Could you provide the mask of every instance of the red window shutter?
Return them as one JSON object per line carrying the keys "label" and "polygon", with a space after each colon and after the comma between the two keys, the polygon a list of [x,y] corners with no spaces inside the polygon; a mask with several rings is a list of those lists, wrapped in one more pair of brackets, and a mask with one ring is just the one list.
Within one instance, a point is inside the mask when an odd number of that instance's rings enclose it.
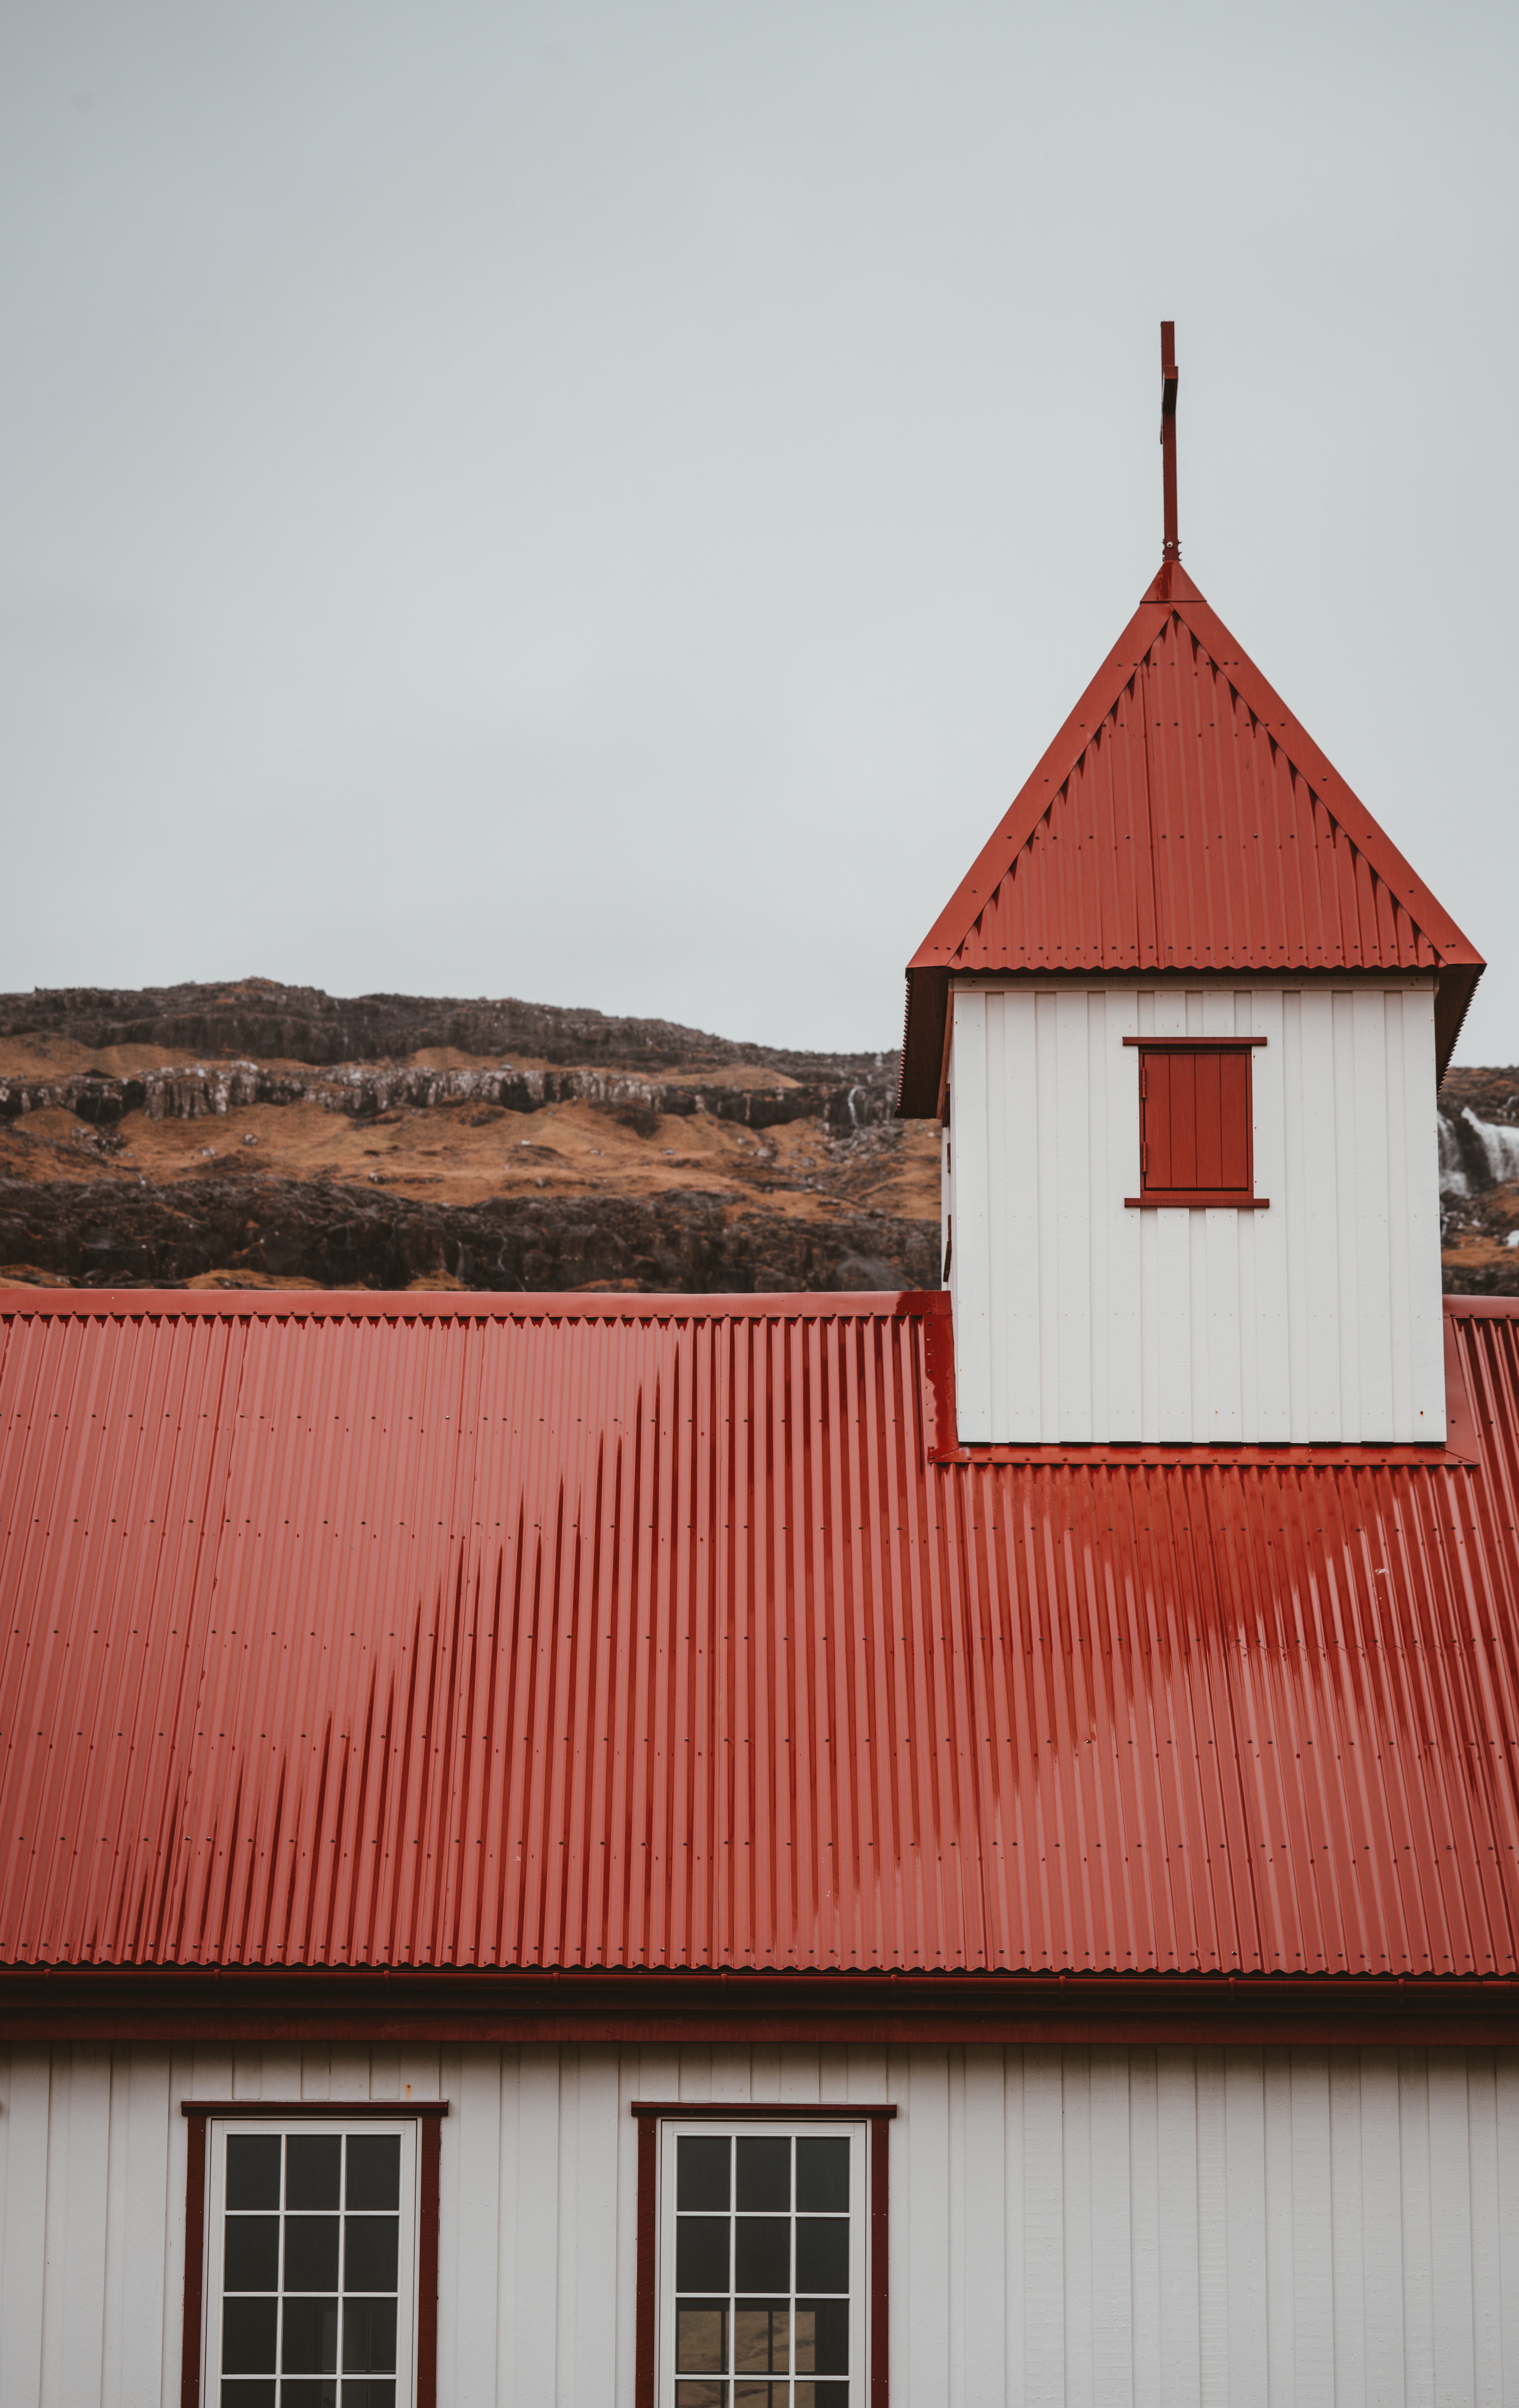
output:
{"label": "red window shutter", "polygon": [[1184,1189],[1196,1187],[1196,1142],[1195,1063],[1190,1055],[1179,1054],[1162,1056],[1168,1105],[1167,1146],[1162,1178],[1154,1182],[1168,1189]]}
{"label": "red window shutter", "polygon": [[1214,1049],[1198,1045],[1170,1049],[1144,1044],[1140,1056],[1141,1193],[1145,1196],[1251,1200],[1253,1188],[1251,1051],[1242,1045]]}
{"label": "red window shutter", "polygon": [[1217,1063],[1220,1088],[1219,1128],[1219,1188],[1249,1192],[1253,1183],[1251,1084],[1251,1054],[1240,1052],[1227,1052],[1210,1058]]}

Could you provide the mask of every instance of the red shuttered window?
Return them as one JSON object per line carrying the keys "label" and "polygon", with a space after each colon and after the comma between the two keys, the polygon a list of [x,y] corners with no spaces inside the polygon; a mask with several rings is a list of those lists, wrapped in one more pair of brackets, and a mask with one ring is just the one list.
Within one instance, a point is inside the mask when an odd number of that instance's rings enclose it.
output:
{"label": "red shuttered window", "polygon": [[1252,1051],[1265,1039],[1199,1040],[1128,1039],[1125,1045],[1138,1047],[1140,1137],[1140,1194],[1125,1199],[1129,1207],[1264,1209],[1268,1200],[1254,1194]]}

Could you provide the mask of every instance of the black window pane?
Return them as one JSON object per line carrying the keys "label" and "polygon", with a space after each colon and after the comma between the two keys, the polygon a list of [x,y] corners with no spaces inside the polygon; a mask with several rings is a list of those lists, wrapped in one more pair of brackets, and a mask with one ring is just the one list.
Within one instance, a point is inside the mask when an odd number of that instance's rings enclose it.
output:
{"label": "black window pane", "polygon": [[275,2291],[279,2286],[279,2220],[278,2216],[228,2215],[224,2224],[223,2286],[227,2292]]}
{"label": "black window pane", "polygon": [[746,2291],[789,2290],[791,2284],[790,2251],[791,2222],[789,2217],[740,2217],[737,2218],[736,2286]]}
{"label": "black window pane", "polygon": [[675,2386],[676,2408],[725,2408],[727,2398],[727,2385],[721,2382],[678,2381]]}
{"label": "black window pane", "polygon": [[400,2162],[401,2143],[398,2135],[351,2135],[347,2140],[347,2183],[346,2204],[350,2209],[394,2210],[399,2207]]}
{"label": "black window pane", "polygon": [[821,2381],[815,2383],[799,2381],[795,2386],[794,2408],[849,2408],[850,2386],[845,2381]]}
{"label": "black window pane", "polygon": [[788,2211],[791,2206],[791,2139],[766,2137],[739,2138],[737,2143],[737,2206],[741,2211]]}
{"label": "black window pane", "polygon": [[230,2209],[278,2209],[280,2203],[279,2191],[280,2141],[279,2135],[229,2134],[226,2145],[226,2206]]}
{"label": "black window pane", "polygon": [[286,2143],[286,2207],[295,2209],[338,2209],[342,2142],[339,2135],[290,2134]]}
{"label": "black window pane", "polygon": [[338,2282],[338,2252],[339,2220],[337,2216],[288,2215],[284,2223],[284,2286],[287,2291],[336,2291]]}
{"label": "black window pane", "polygon": [[266,2379],[240,2380],[222,2380],[219,2398],[222,2408],[276,2408],[276,2382],[271,2375]]}
{"label": "black window pane", "polygon": [[801,2291],[847,2291],[849,2285],[849,2218],[813,2218],[796,2217],[796,2290]]}
{"label": "black window pane", "polygon": [[396,2366],[397,2307],[394,2300],[345,2300],[343,2309],[343,2347],[342,2365],[344,2372],[394,2373]]}
{"label": "black window pane", "polygon": [[226,2300],[222,2307],[222,2371],[223,2374],[272,2374],[274,2371],[274,2341],[279,2300]]}
{"label": "black window pane", "polygon": [[345,2252],[343,2287],[347,2291],[396,2291],[397,2286],[399,2218],[392,2216],[349,2216],[344,2219],[344,2243]]}
{"label": "black window pane", "polygon": [[[337,2362],[337,2300],[288,2298],[284,2300],[281,2371],[285,2373],[309,2374],[336,2372]],[[292,2408],[288,2387],[283,2408]]]}
{"label": "black window pane", "polygon": [[734,2325],[734,2372],[738,2373],[785,2373],[789,2366],[790,2309],[786,2300],[761,2300],[741,2299],[736,2302]]}
{"label": "black window pane", "polygon": [[796,2304],[796,2371],[800,2373],[843,2375],[849,2372],[849,2302],[847,2299],[817,2300],[798,2298]]}
{"label": "black window pane", "polygon": [[726,2211],[731,2205],[729,2181],[731,2141],[726,2137],[681,2136],[677,2142],[677,2205],[680,2210]]}
{"label": "black window pane", "polygon": [[678,2300],[676,2317],[676,2365],[679,2372],[697,2374],[721,2373],[727,2372],[727,2308],[711,2303]]}
{"label": "black window pane", "polygon": [[281,2385],[281,2408],[337,2408],[337,2385],[335,2379],[285,2381]]}
{"label": "black window pane", "polygon": [[796,2203],[798,2214],[847,2213],[850,2208],[850,2141],[842,2137],[798,2138],[796,2148]]}
{"label": "black window pane", "polygon": [[680,2291],[727,2291],[729,2279],[729,2220],[725,2217],[701,2216],[680,2216],[677,2223],[676,2286]]}
{"label": "black window pane", "polygon": [[342,2408],[395,2408],[395,2380],[365,2379],[345,2380],[342,2386]]}
{"label": "black window pane", "polygon": [[789,2408],[787,2386],[783,2383],[771,2384],[751,2380],[740,2380],[734,2386],[734,2408]]}

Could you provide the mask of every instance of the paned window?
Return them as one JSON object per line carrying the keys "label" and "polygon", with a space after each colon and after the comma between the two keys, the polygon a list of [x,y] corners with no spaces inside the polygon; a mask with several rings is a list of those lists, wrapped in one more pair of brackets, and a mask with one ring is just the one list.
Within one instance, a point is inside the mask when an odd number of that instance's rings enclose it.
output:
{"label": "paned window", "polygon": [[782,2122],[720,2125],[670,2121],[662,2128],[659,2408],[867,2408],[867,2127],[840,2121],[789,2128]]}
{"label": "paned window", "polygon": [[1252,1059],[1254,1047],[1264,1039],[1193,1040],[1130,1039],[1125,1042],[1139,1052],[1140,1194],[1125,1201],[1130,1206],[1262,1209],[1268,1200],[1254,1195]]}
{"label": "paned window", "polygon": [[207,2302],[204,2400],[223,2408],[413,2408],[418,2151],[415,2122],[366,2123],[360,2128],[306,2122],[283,2130],[265,2122],[211,2124],[208,2179]]}

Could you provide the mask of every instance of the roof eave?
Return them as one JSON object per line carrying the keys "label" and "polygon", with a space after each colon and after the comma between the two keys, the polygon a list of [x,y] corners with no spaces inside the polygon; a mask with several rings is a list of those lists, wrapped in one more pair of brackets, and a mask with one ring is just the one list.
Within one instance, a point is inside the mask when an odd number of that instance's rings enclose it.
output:
{"label": "roof eave", "polygon": [[[912,967],[908,971],[909,1001],[896,1118],[935,1119],[940,1117],[948,1032],[952,974],[970,982],[981,978],[1000,986],[1025,981],[1049,985],[1053,977],[1102,980],[1115,974],[1098,969],[1055,973],[1047,970],[951,973],[951,969]],[[1480,959],[1442,966],[1437,975],[1435,1008],[1436,1086],[1445,1076],[1484,965]],[[1273,968],[1241,968],[1240,975],[1255,983],[1283,986],[1302,974]],[[1191,971],[1148,973],[1153,983],[1196,982],[1202,973]],[[1384,972],[1347,969],[1342,976],[1355,983],[1383,980]],[[1126,978],[1141,975],[1125,969]]]}
{"label": "roof eave", "polygon": [[1484,966],[1481,959],[1440,968],[1435,1005],[1436,1078],[1438,1087],[1444,1078]]}

